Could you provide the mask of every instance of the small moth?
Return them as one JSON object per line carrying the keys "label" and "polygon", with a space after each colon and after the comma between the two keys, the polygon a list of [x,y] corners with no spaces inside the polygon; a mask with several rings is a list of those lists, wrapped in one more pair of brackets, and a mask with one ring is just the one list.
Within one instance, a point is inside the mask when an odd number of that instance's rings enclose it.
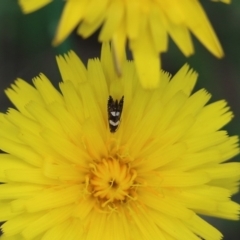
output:
{"label": "small moth", "polygon": [[108,117],[110,132],[115,133],[120,123],[121,116],[123,107],[124,100],[124,96],[119,100],[121,101],[116,100],[114,101],[112,97],[113,96],[109,96],[108,103]]}

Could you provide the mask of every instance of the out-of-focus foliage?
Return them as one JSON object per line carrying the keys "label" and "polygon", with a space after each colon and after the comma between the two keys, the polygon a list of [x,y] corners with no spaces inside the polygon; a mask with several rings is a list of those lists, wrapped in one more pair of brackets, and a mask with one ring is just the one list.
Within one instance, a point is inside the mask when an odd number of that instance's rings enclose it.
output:
{"label": "out-of-focus foliage", "polygon": [[[60,78],[55,60],[55,55],[73,49],[86,62],[89,57],[98,57],[100,52],[100,45],[97,41],[97,33],[88,39],[84,40],[74,33],[62,44],[56,48],[52,48],[51,44],[55,31],[64,3],[62,0],[55,1],[47,6],[33,13],[27,15],[23,15],[18,5],[16,0],[0,0],[0,111],[6,111],[10,104],[5,95],[3,90],[7,88],[18,76],[30,82],[32,78],[42,72],[57,83]],[[240,135],[240,1],[233,1],[228,5],[205,0],[201,1],[222,44],[225,53],[225,57],[219,60],[210,54],[193,36],[196,52],[192,57],[188,58],[183,56],[171,40],[168,52],[163,54],[162,59],[163,69],[173,74],[187,61],[199,74],[199,78],[197,89],[204,87],[213,94],[212,100],[226,99],[234,112],[235,117],[229,125],[227,129],[231,135]],[[240,221],[236,222],[215,219],[211,219],[212,224],[223,232],[225,240],[238,240],[240,236],[239,230],[240,226]],[[240,202],[240,193],[234,197],[235,201]]]}

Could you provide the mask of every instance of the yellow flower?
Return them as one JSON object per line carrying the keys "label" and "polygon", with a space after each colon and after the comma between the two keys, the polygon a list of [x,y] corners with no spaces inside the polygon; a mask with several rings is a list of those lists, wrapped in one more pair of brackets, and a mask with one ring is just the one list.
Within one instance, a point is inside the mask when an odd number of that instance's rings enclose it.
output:
{"label": "yellow flower", "polygon": [[[140,81],[145,88],[153,88],[158,86],[160,78],[159,69],[161,62],[158,54],[166,51],[168,47],[168,34],[173,40],[186,57],[194,53],[194,49],[190,33],[194,34],[205,47],[214,55],[218,57],[223,57],[223,52],[221,46],[211,25],[201,5],[198,0],[141,0],[143,1],[135,0],[128,1],[118,0],[67,0],[56,34],[54,41],[54,45],[60,44],[72,31],[79,24],[77,32],[86,39],[93,33],[103,24],[99,37],[100,42],[112,41],[114,51],[116,71],[121,75],[126,42],[128,42],[134,58],[137,71]],[[47,4],[51,0],[19,0],[21,6],[25,13],[31,12],[42,6]],[[229,3],[231,0],[222,0],[222,2]]]}
{"label": "yellow flower", "polygon": [[[5,92],[17,109],[10,108],[7,113],[0,115],[0,147],[4,152],[0,157],[0,182],[5,182],[0,187],[0,221],[6,221],[3,225],[4,239],[19,239],[50,240],[54,239],[71,240],[81,239],[92,240],[108,239],[121,240],[143,240],[148,239],[171,240],[193,240],[203,238],[207,240],[221,240],[221,233],[201,218],[199,214],[237,220],[240,206],[229,198],[238,191],[238,181],[240,177],[240,162],[225,162],[239,153],[237,136],[228,136],[227,132],[220,129],[232,119],[232,113],[224,100],[219,101],[206,105],[211,96],[203,89],[191,94],[198,75],[185,64],[174,77],[162,72],[160,86],[153,90],[145,90],[139,83],[133,62],[123,61],[123,76],[119,79],[115,73],[109,45],[103,45],[101,60],[90,59],[86,68],[73,52],[56,58],[63,81],[59,86],[59,92],[42,73],[33,80],[33,86],[19,79]],[[112,128],[121,119],[117,129]],[[120,99],[124,101],[121,109]]]}

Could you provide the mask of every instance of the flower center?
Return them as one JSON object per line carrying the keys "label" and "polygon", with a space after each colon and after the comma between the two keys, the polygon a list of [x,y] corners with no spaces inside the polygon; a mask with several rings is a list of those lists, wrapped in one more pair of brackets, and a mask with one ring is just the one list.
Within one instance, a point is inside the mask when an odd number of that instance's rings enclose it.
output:
{"label": "flower center", "polygon": [[122,163],[115,159],[111,159],[107,160],[103,160],[101,163],[91,164],[91,171],[89,184],[91,189],[92,195],[100,200],[102,208],[109,203],[114,203],[114,205],[119,202],[123,202],[127,201],[127,198],[134,198],[135,194],[134,183],[135,178],[136,179],[137,175],[135,170],[131,169],[127,163]]}

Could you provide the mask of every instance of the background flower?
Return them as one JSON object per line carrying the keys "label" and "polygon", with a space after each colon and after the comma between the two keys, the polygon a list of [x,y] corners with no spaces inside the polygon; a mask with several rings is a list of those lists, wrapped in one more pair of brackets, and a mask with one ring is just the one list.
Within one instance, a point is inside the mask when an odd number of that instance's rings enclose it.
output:
{"label": "background flower", "polygon": [[[7,113],[0,116],[0,147],[5,153],[0,155],[0,181],[6,182],[0,186],[1,209],[0,219],[7,222],[1,227],[7,236],[16,235],[17,240],[20,234],[27,239],[62,239],[147,239],[199,239],[198,235],[207,240],[221,239],[222,234],[195,213],[237,220],[239,212],[239,205],[228,198],[238,191],[238,181],[240,177],[240,164],[236,162],[224,163],[239,152],[237,136],[229,137],[226,132],[220,129],[231,120],[232,115],[225,101],[219,101],[206,105],[211,96],[203,89],[191,94],[198,75],[185,64],[172,78],[168,73],[162,73],[162,81],[158,88],[151,91],[143,89],[140,85],[132,62],[123,63],[123,75],[121,79],[116,76],[108,44],[104,45],[100,61],[96,59],[89,60],[87,69],[73,52],[57,59],[59,68],[63,81],[60,86],[61,93],[55,89],[45,75],[41,74],[33,80],[34,87],[19,79],[5,92],[19,111],[10,108]],[[109,131],[107,112],[107,100],[110,94],[115,100],[124,96],[124,104],[120,127],[114,134]]]}
{"label": "background flower", "polygon": [[[0,89],[6,89],[13,81],[18,76],[31,82],[31,78],[37,75],[40,71],[45,73],[58,89],[59,75],[55,61],[55,55],[69,50],[74,49],[84,62],[93,57],[99,56],[101,46],[97,43],[98,33],[84,40],[77,36],[75,31],[59,46],[55,48],[51,48],[51,40],[53,39],[56,27],[64,6],[64,1],[60,0],[56,0],[47,6],[32,14],[23,15],[16,1],[8,1],[0,0],[0,85]],[[162,54],[162,59],[163,68],[169,72],[174,73],[186,62],[200,73],[197,84],[198,89],[203,87],[213,94],[212,100],[226,99],[234,113],[234,117],[230,124],[225,127],[231,135],[236,134],[240,135],[240,112],[239,108],[240,96],[240,87],[239,83],[240,69],[240,53],[239,48],[240,36],[239,32],[240,12],[240,1],[233,1],[231,5],[220,4],[216,4],[211,1],[201,1],[202,4],[224,47],[226,57],[220,60],[214,57],[193,37],[193,41],[196,48],[196,54],[188,58],[184,57],[171,40],[169,42],[170,45],[167,53]],[[239,240],[239,222],[207,217],[204,218],[222,231],[225,240]],[[10,103],[3,91],[0,91],[0,109],[4,113],[10,105]],[[240,194],[232,196],[234,200],[240,203]],[[235,161],[239,161],[238,157]]]}
{"label": "background flower", "polygon": [[[101,25],[103,25],[98,38],[100,42],[106,42],[111,40],[114,48],[116,71],[121,74],[122,64],[126,43],[128,42],[134,58],[138,75],[142,85],[146,88],[152,88],[158,86],[160,77],[159,70],[161,64],[159,53],[165,52],[168,47],[168,35],[170,36],[186,57],[194,53],[194,49],[191,38],[190,32],[194,34],[207,49],[213,54],[218,57],[222,57],[223,53],[222,49],[214,31],[201,5],[198,0],[167,0],[169,1],[159,0],[158,1],[150,0],[138,1],[140,0],[124,1],[116,0],[112,1],[108,0],[100,1],[95,0],[91,1],[79,0],[67,0],[57,30],[53,43],[57,45],[63,41],[72,31],[79,24],[77,32],[82,36],[86,38],[93,34]],[[40,1],[19,0],[20,4],[24,12],[29,13],[45,5],[51,1],[42,0]],[[222,1],[229,4],[230,0]]]}

